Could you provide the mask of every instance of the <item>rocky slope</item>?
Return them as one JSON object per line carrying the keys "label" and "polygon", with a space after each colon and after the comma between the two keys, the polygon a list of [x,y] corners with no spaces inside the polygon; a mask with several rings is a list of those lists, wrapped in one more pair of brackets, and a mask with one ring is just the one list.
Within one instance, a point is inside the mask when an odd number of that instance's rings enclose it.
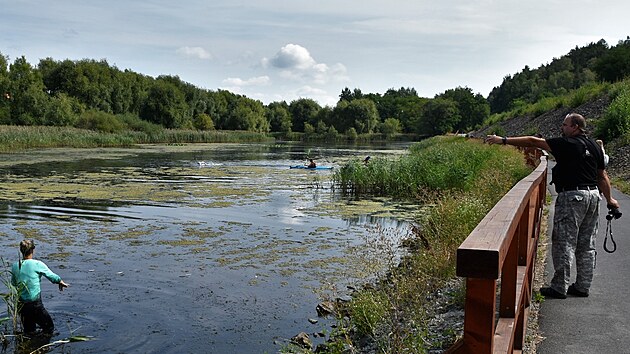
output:
{"label": "rocky slope", "polygon": [[[550,111],[538,116],[519,116],[499,123],[492,128],[498,126],[505,132],[507,136],[529,135],[535,133],[541,134],[545,138],[556,137],[561,135],[560,127],[564,118],[568,113],[575,112],[584,116],[587,120],[587,128],[593,128],[596,121],[602,117],[611,102],[607,96],[603,96],[593,101],[591,101],[573,109],[565,108],[561,108]],[[606,152],[610,157],[610,162],[608,168],[609,175],[630,181],[630,145],[616,147],[615,144],[605,146]],[[485,127],[470,134],[471,136],[480,138],[483,137],[490,131],[491,127]]]}

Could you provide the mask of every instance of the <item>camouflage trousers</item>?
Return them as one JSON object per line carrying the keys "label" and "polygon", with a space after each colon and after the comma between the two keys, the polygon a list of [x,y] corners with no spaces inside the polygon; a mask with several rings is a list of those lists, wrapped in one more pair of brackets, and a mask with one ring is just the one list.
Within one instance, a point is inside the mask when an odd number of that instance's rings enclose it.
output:
{"label": "camouflage trousers", "polygon": [[575,284],[576,290],[588,292],[592,283],[595,260],[595,244],[599,219],[599,206],[601,199],[598,190],[576,190],[562,192],[558,194],[555,205],[552,235],[552,257],[554,269],[554,274],[550,286],[560,293],[565,294],[569,285],[573,258],[575,254],[577,273]]}

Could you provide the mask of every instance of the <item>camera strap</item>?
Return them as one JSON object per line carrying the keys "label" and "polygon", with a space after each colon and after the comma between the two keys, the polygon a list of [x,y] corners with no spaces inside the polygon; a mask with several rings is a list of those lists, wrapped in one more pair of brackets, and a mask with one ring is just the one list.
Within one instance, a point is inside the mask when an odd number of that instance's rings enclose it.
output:
{"label": "camera strap", "polygon": [[[611,219],[607,219],[607,225],[605,234],[605,238],[603,247],[606,252],[609,253],[614,253],[616,250],[617,246],[615,241],[614,240]],[[607,245],[608,237],[609,236],[613,246],[612,250],[608,249]]]}

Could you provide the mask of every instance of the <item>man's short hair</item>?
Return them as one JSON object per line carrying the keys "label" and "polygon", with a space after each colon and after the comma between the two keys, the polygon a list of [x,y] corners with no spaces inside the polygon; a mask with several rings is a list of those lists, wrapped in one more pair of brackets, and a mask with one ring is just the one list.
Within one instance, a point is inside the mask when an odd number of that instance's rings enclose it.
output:
{"label": "man's short hair", "polygon": [[582,115],[575,113],[570,113],[564,118],[570,118],[573,125],[577,125],[580,130],[584,133],[586,132],[586,120]]}

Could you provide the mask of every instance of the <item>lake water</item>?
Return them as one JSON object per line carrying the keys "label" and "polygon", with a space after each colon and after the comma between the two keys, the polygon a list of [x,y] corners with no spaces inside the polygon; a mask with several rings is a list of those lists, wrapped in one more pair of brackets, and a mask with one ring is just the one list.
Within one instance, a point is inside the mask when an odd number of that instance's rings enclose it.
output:
{"label": "lake water", "polygon": [[[349,294],[346,286],[360,284],[375,274],[398,240],[409,232],[406,220],[415,208],[382,200],[352,200],[337,193],[330,182],[332,171],[288,169],[290,165],[303,164],[306,156],[316,157],[317,165],[339,167],[349,160],[403,154],[406,145],[317,147],[294,144],[205,144],[178,146],[146,146],[134,149],[54,149],[0,155],[0,244],[5,264],[17,260],[19,241],[26,237],[36,241],[35,255],[71,285],[62,293],[46,280],[42,281],[42,300],[55,321],[57,332],[52,341],[79,334],[96,338],[92,341],[72,344],[54,351],[90,353],[270,353],[279,351],[297,333],[329,333],[333,319],[318,318],[314,308],[323,299]],[[315,338],[316,344],[326,338]]]}

